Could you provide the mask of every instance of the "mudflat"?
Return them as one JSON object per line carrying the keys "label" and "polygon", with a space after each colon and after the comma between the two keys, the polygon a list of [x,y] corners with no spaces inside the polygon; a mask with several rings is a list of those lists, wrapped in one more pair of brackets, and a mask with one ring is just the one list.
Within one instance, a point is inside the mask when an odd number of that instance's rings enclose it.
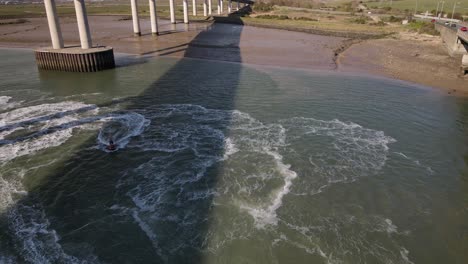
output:
{"label": "mudflat", "polygon": [[[346,72],[358,72],[404,80],[442,89],[447,93],[459,96],[468,96],[468,78],[459,76],[461,59],[449,57],[439,37],[409,33],[401,33],[380,39],[360,40],[350,43],[347,38],[241,25],[215,23],[211,21],[172,25],[168,20],[159,20],[160,36],[151,36],[149,19],[141,19],[142,37],[133,37],[132,22],[125,16],[89,16],[89,21],[92,32],[93,44],[112,46],[116,52],[152,56],[166,56],[185,57],[238,62],[260,65],[300,68],[314,70],[336,70]],[[10,47],[33,48],[50,46],[50,39],[46,18],[31,18],[25,23],[0,25],[0,47]],[[74,17],[61,17],[60,22],[66,46],[79,45],[78,31]]]}

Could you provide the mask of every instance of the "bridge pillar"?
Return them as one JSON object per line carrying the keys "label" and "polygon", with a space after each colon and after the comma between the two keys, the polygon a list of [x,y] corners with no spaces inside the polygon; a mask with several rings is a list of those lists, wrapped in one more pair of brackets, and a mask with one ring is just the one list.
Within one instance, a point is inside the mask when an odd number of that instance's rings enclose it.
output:
{"label": "bridge pillar", "polygon": [[74,0],[75,8],[76,15],[79,32],[80,40],[82,49],[88,49],[92,47],[92,43],[90,31],[87,16],[84,0]]}
{"label": "bridge pillar", "polygon": [[45,4],[53,48],[40,48],[35,50],[36,63],[39,69],[46,70],[77,72],[94,72],[114,68],[115,66],[113,51],[112,47],[92,47],[92,42],[91,37],[84,0],[74,0],[76,16],[79,32],[81,47],[70,47],[64,48],[63,41],[58,20],[54,0],[45,0]]}
{"label": "bridge pillar", "polygon": [[131,0],[131,7],[132,15],[133,27],[134,35],[136,36],[140,36],[141,34],[139,19],[138,14],[138,9],[137,0]]}
{"label": "bridge pillar", "polygon": [[192,0],[193,5],[192,9],[193,7],[193,15],[196,16],[197,16],[197,1],[196,0]]}
{"label": "bridge pillar", "polygon": [[188,0],[183,0],[183,7],[184,23],[187,24],[189,23],[188,8]]}
{"label": "bridge pillar", "polygon": [[225,12],[224,11],[224,5],[223,0],[220,0],[220,5],[221,13]]}
{"label": "bridge pillar", "polygon": [[55,2],[54,0],[44,0],[44,4],[45,6],[48,23],[52,44],[53,49],[60,49],[64,47],[63,39],[62,34],[60,27],[59,20],[57,14]]}
{"label": "bridge pillar", "polygon": [[203,5],[203,9],[204,15],[206,18],[207,14],[207,0],[204,0]]}
{"label": "bridge pillar", "polygon": [[217,0],[217,14],[220,15],[221,13],[221,0]]}
{"label": "bridge pillar", "polygon": [[172,24],[175,24],[176,23],[175,16],[174,0],[169,0],[170,14],[170,19]]}
{"label": "bridge pillar", "polygon": [[156,4],[156,0],[149,0],[150,17],[151,25],[151,30],[153,35],[158,35],[158,24],[157,19]]}
{"label": "bridge pillar", "polygon": [[208,15],[212,15],[212,0],[208,0]]}
{"label": "bridge pillar", "polygon": [[228,0],[228,13],[229,15],[232,11],[232,0]]}
{"label": "bridge pillar", "polygon": [[237,1],[237,5],[236,9],[238,12],[240,8],[240,4],[239,1]]}

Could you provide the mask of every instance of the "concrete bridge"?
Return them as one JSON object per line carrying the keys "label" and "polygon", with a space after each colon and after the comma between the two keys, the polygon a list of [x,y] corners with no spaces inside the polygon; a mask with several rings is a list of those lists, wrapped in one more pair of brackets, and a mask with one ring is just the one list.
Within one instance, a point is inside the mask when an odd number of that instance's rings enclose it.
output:
{"label": "concrete bridge", "polygon": [[450,56],[454,57],[457,56],[462,56],[461,71],[462,75],[466,75],[468,72],[468,33],[460,30],[461,27],[457,24],[454,28],[450,25],[446,25],[442,23],[436,22],[435,27],[440,33],[445,46]]}
{"label": "concrete bridge", "polygon": [[[458,30],[457,35],[461,43],[464,47],[467,52],[468,52],[468,31],[464,31]],[[468,74],[468,54],[464,54],[462,58],[462,67],[461,65],[463,75]]]}
{"label": "concrete bridge", "polygon": [[[52,47],[37,49],[35,52],[37,64],[40,69],[66,71],[87,72],[91,72],[114,68],[115,64],[112,47],[101,47],[93,46],[92,41],[85,4],[85,0],[73,0],[75,8],[77,23],[81,45],[78,47],[65,47],[63,39],[56,7],[55,0],[44,0],[49,29],[52,43]],[[225,13],[224,2],[227,1],[227,14],[240,10],[241,6],[251,5],[254,1],[246,0],[217,0],[217,14],[221,15]],[[138,11],[138,4],[137,0],[130,0],[133,26],[133,32],[135,37],[141,36],[140,22]],[[151,33],[155,36],[159,36],[156,8],[156,0],[149,0],[150,19],[151,27]],[[212,4],[212,0],[198,0],[203,2],[203,16],[211,16],[213,11]],[[183,0],[183,22],[189,24],[189,0]],[[169,0],[170,16],[171,23],[176,24],[175,5],[175,0]],[[193,16],[197,16],[197,0],[192,0],[192,8]],[[236,3],[235,7],[232,2]]]}

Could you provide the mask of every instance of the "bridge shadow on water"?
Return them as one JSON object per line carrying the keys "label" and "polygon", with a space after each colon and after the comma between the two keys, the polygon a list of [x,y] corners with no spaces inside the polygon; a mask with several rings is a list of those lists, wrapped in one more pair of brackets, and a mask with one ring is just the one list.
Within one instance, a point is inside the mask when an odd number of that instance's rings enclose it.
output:
{"label": "bridge shadow on water", "polygon": [[[96,147],[96,137],[92,137],[80,145],[79,151],[72,152],[65,162],[50,173],[22,199],[1,216],[0,222],[9,226],[9,235],[1,234],[3,242],[14,247],[19,261],[47,261],[51,263],[69,263],[76,259],[93,262],[97,260],[104,263],[203,263],[203,253],[206,248],[214,196],[209,193],[216,185],[221,172],[220,161],[225,153],[225,140],[216,136],[220,133],[227,135],[230,122],[228,113],[220,119],[213,118],[207,123],[192,127],[185,125],[194,119],[203,118],[205,113],[213,114],[209,108],[227,112],[235,109],[235,100],[241,72],[241,64],[224,62],[221,68],[206,60],[182,59],[138,95],[125,100],[125,109],[117,112],[134,112],[142,115],[151,122],[142,135],[132,140],[141,142],[113,153],[106,153]],[[235,25],[214,22],[207,30],[199,33],[188,45],[185,56],[191,58],[206,58],[208,54],[226,61],[243,62],[238,47],[243,26],[236,13],[229,18]],[[185,140],[180,151],[168,151],[160,147],[152,148],[155,142],[174,149],[179,140]],[[23,234],[28,226],[41,225],[42,231],[27,235]],[[171,129],[172,139],[162,132],[163,128]],[[160,117],[177,111],[181,112],[168,119]],[[250,7],[246,6],[241,12],[250,12]],[[55,231],[60,239],[55,242]]]}

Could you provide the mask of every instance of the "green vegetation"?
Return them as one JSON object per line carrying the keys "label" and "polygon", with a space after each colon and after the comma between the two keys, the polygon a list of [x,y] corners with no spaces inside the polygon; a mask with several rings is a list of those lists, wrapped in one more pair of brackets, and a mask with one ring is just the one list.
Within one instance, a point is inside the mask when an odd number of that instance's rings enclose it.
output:
{"label": "green vegetation", "polygon": [[253,5],[253,10],[257,12],[268,12],[273,10],[273,4],[269,3],[262,2],[258,2]]}
{"label": "green vegetation", "polygon": [[368,17],[361,16],[359,17],[348,20],[352,23],[359,24],[366,24],[369,19]]}
{"label": "green vegetation", "polygon": [[435,35],[435,36],[440,34],[435,28],[434,24],[429,22],[419,21],[412,21],[408,26],[410,30],[416,32],[420,34],[424,34]]}
{"label": "green vegetation", "polygon": [[318,19],[316,19],[308,17],[294,17],[294,20],[305,21],[318,21]]}
{"label": "green vegetation", "polygon": [[386,23],[382,21],[378,21],[380,22],[369,23],[369,25],[374,26],[386,26]]}
{"label": "green vegetation", "polygon": [[402,21],[404,19],[400,17],[396,17],[392,15],[384,20],[388,21],[386,22],[398,23]]}
{"label": "green vegetation", "polygon": [[[364,1],[369,7],[374,8],[391,8],[392,12],[397,13],[402,12],[409,13],[413,13],[415,9],[416,5],[416,0],[371,0],[369,1]],[[439,0],[426,0],[422,1],[418,1],[418,13],[422,13],[428,11],[434,14],[438,4]],[[461,9],[464,8],[468,8],[467,2],[461,0],[461,5],[456,9],[459,13],[468,15],[468,9]],[[446,1],[444,7],[444,13],[450,13],[453,7],[454,1]],[[441,6],[439,6],[440,11]]]}
{"label": "green vegetation", "polygon": [[[269,0],[268,3],[272,5],[283,6],[293,7],[304,8],[317,8],[321,6],[320,4],[317,4],[312,1],[296,0]],[[259,3],[257,2],[254,4],[256,5]]]}
{"label": "green vegetation", "polygon": [[259,15],[257,16],[256,17],[256,18],[265,19],[270,19],[285,20],[289,19],[289,17],[285,15]]}

